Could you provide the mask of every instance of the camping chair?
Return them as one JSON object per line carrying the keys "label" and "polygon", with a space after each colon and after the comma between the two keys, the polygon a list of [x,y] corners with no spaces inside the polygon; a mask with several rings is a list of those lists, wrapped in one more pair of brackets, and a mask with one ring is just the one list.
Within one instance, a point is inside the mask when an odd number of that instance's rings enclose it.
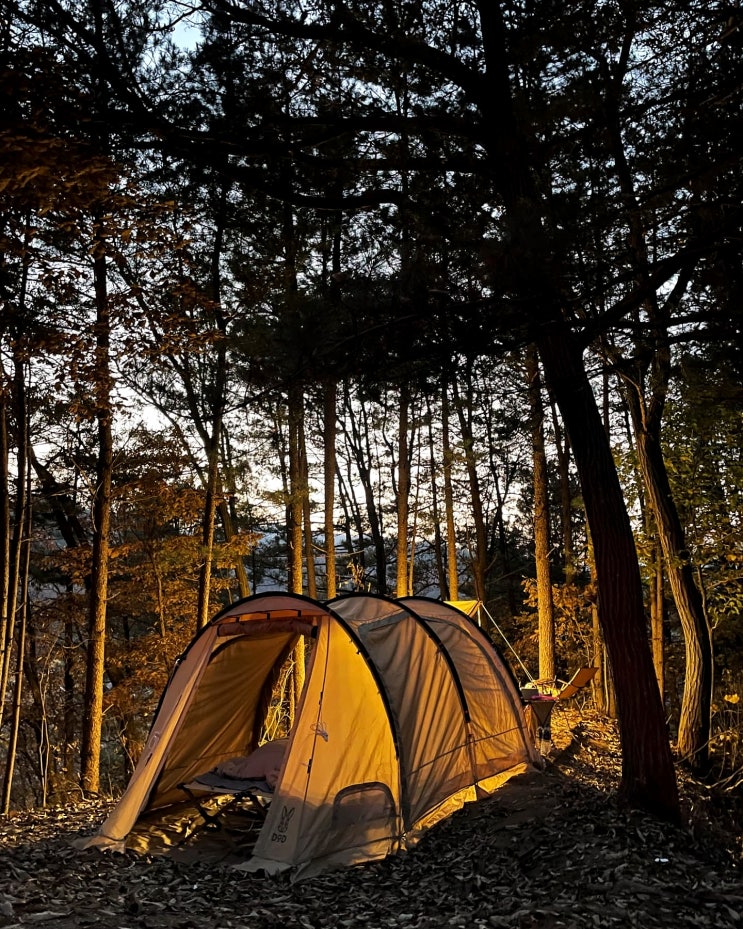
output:
{"label": "camping chair", "polygon": [[542,695],[550,696],[559,702],[565,702],[575,696],[592,681],[598,670],[596,667],[580,667],[567,682],[557,679],[537,679],[528,689],[533,690]]}
{"label": "camping chair", "polygon": [[574,697],[593,680],[598,670],[596,667],[582,667],[575,672],[568,682],[564,683],[556,695],[559,702],[564,702]]}

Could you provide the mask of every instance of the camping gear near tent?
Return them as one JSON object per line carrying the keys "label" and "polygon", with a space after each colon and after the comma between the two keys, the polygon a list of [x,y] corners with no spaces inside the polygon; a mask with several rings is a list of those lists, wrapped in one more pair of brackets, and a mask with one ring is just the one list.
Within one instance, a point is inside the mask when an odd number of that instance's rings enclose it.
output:
{"label": "camping gear near tent", "polygon": [[581,667],[572,676],[569,681],[545,680],[534,681],[521,689],[521,696],[526,705],[527,722],[541,750],[544,743],[552,744],[551,725],[551,716],[554,709],[560,704],[572,699],[592,681],[598,670],[596,667]]}
{"label": "camping gear near tent", "polygon": [[98,833],[80,843],[83,847],[132,848],[152,853],[182,847],[200,815],[194,800],[206,806],[210,788],[199,789],[199,777],[257,749],[278,676],[301,634],[311,641],[304,688],[265,817],[252,850],[236,866],[249,871],[282,872],[305,877],[326,869],[377,859],[414,845],[422,831],[470,801],[487,795],[509,778],[539,764],[514,676],[493,644],[467,615],[443,602],[421,597],[394,599],[368,594],[350,594],[322,604],[304,596],[274,592],[247,597],[223,610],[199,632],[177,664],[162,697],[146,743],[128,787]]}

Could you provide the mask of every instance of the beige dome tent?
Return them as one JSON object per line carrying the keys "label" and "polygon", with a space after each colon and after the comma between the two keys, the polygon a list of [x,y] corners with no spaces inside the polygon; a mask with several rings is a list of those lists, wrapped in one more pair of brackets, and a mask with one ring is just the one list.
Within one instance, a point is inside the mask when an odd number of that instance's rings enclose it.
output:
{"label": "beige dome tent", "polygon": [[[167,686],[141,756],[126,791],[98,832],[82,845],[153,850],[164,834],[158,823],[178,812],[198,818],[200,794],[192,779],[257,748],[278,674],[301,634],[311,638],[305,685],[257,840],[240,867],[274,873],[289,869],[297,876],[380,858],[412,845],[423,830],[469,801],[486,795],[510,777],[539,762],[527,728],[518,689],[512,673],[490,641],[464,613],[440,601],[416,597],[397,600],[366,594],[351,594],[323,604],[299,595],[268,593],[245,598],[222,611],[195,638],[178,663]],[[183,844],[187,831],[166,841],[172,846]]]}

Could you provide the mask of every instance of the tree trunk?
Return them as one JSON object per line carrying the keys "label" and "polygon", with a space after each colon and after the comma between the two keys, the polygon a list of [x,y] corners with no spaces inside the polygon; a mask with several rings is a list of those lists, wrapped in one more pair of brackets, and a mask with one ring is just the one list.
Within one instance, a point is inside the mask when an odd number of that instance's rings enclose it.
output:
{"label": "tree trunk", "polygon": [[[26,638],[29,604],[28,592],[32,525],[32,515],[29,458],[25,456],[23,479],[26,483],[26,492],[24,496],[23,535],[22,544],[20,594],[20,622],[17,639],[16,664],[16,675],[13,693],[12,710],[8,740],[6,764],[3,787],[2,803],[0,809],[3,815],[7,815],[10,810],[11,795],[22,710],[23,674],[25,660]],[[28,441],[28,425],[21,428],[26,441]]]}
{"label": "tree trunk", "polygon": [[324,453],[324,545],[326,572],[326,598],[333,599],[337,594],[337,583],[335,537],[335,493],[337,465],[336,445],[337,427],[337,381],[331,380],[325,383],[323,421]]}
{"label": "tree trunk", "polygon": [[[358,415],[351,399],[347,381],[344,385],[344,418],[345,428],[352,430],[348,443],[356,465],[358,480],[363,490],[366,509],[365,513],[375,552],[377,592],[383,595],[388,594],[386,552],[381,513],[377,505],[371,471],[370,429],[367,409],[362,406]],[[357,546],[362,553],[365,545],[364,533],[361,520],[355,506],[354,513],[357,529]],[[360,563],[354,558],[354,571],[361,572],[364,566],[362,554]],[[353,480],[349,478],[349,492],[353,493]],[[354,582],[358,585],[358,576]]]}
{"label": "tree trunk", "polygon": [[[642,343],[631,372],[624,380],[624,390],[631,412],[640,468],[648,498],[659,533],[667,575],[684,633],[686,654],[686,670],[677,744],[679,754],[696,772],[704,773],[708,767],[713,673],[712,641],[699,590],[696,586],[682,526],[672,495],[661,447],[661,424],[670,373],[671,354],[669,340],[671,309],[678,306],[686,290],[691,272],[687,266],[677,277],[671,292],[660,301],[654,289],[648,294],[643,307],[646,314]],[[604,104],[608,131],[606,136],[612,155],[625,209],[629,245],[632,251],[637,286],[645,286],[651,261],[647,233],[648,218],[640,208],[621,128],[622,88],[620,71],[605,64],[598,69],[604,78]]]}
{"label": "tree trunk", "polygon": [[[5,664],[8,637],[7,632],[11,614],[10,593],[11,558],[11,495],[9,461],[10,451],[8,428],[8,410],[10,394],[10,386],[6,378],[0,355],[0,680],[2,676],[2,669]],[[5,693],[0,684],[0,725],[2,725],[3,709]]]}
{"label": "tree trunk", "polygon": [[563,323],[555,318],[551,325],[543,330],[539,348],[546,378],[558,405],[571,442],[594,546],[601,627],[610,659],[615,689],[623,755],[620,797],[673,821],[680,820],[678,792],[662,706],[647,639],[642,587],[633,535],[610,446],[575,339]]}
{"label": "tree trunk", "polygon": [[304,531],[304,545],[307,583],[307,592],[310,597],[317,600],[317,583],[313,534],[311,520],[311,503],[309,489],[309,477],[305,430],[304,425],[304,415],[299,421],[300,486],[302,505],[302,516]]}
{"label": "tree trunk", "polygon": [[21,568],[26,517],[27,495],[26,473],[28,466],[27,452],[29,444],[28,431],[28,418],[26,404],[26,390],[23,364],[19,358],[14,358],[13,394],[15,418],[18,424],[18,434],[16,460],[15,501],[15,512],[6,545],[8,552],[8,582],[3,605],[3,637],[0,643],[0,726],[4,716],[5,699],[9,685],[14,648],[16,615],[19,605],[19,591],[21,583]]}
{"label": "tree trunk", "polygon": [[550,402],[557,458],[558,462],[560,505],[562,537],[562,555],[565,586],[569,586],[575,583],[575,576],[576,572],[572,520],[572,496],[570,482],[570,451],[567,439],[563,442],[562,432],[554,403]]}
{"label": "tree trunk", "polygon": [[87,656],[80,768],[81,787],[86,794],[96,794],[99,790],[101,745],[103,718],[103,691],[105,656],[106,622],[113,457],[110,356],[110,313],[107,289],[107,273],[102,232],[96,242],[96,254],[94,260],[94,284],[96,305],[95,346],[95,382],[96,416],[98,431],[98,452],[93,509],[94,516],[89,606]]}
{"label": "tree trunk", "polygon": [[437,449],[433,426],[434,418],[430,397],[426,395],[427,446],[428,462],[430,471],[431,515],[433,526],[433,554],[435,562],[437,582],[442,598],[446,600],[450,599],[448,592],[448,585],[445,566],[444,542],[441,527],[441,505],[439,493],[439,466],[437,460]]}
{"label": "tree trunk", "polygon": [[471,407],[465,408],[465,403],[457,389],[457,385],[453,383],[455,403],[461,429],[466,467],[469,480],[472,513],[475,532],[474,544],[470,543],[472,572],[476,598],[483,602],[486,600],[485,581],[487,550],[487,537],[481,492],[475,453],[475,441],[471,422],[472,412]]}
{"label": "tree trunk", "polygon": [[459,599],[459,584],[458,557],[454,508],[452,476],[453,454],[451,446],[449,423],[449,402],[446,383],[444,382],[442,389],[442,441],[444,484],[444,494],[447,532],[446,544],[447,548],[447,560],[448,598],[455,601]]}
{"label": "tree trunk", "polygon": [[701,595],[696,585],[681,523],[672,496],[659,439],[642,429],[636,437],[640,464],[649,501],[658,526],[665,567],[684,635],[686,657],[684,687],[677,742],[679,756],[696,771],[705,772],[708,766],[713,674],[713,660],[711,634],[704,613]]}
{"label": "tree trunk", "polygon": [[653,661],[662,701],[665,705],[665,663],[664,630],[666,616],[663,560],[661,547],[659,541],[655,538],[653,546],[653,555],[650,588],[650,614]]}
{"label": "tree trunk", "polygon": [[402,597],[410,595],[408,575],[409,506],[410,476],[409,447],[408,442],[410,402],[410,394],[407,385],[403,385],[400,390],[398,439],[398,476],[396,502],[397,517],[396,574],[396,597]]}
{"label": "tree trunk", "polygon": [[481,118],[498,127],[488,147],[494,186],[503,202],[509,240],[511,285],[531,323],[548,387],[558,406],[570,440],[594,544],[600,621],[612,667],[623,752],[623,765],[620,798],[674,821],[680,820],[678,791],[663,711],[647,639],[642,587],[633,534],[616,468],[583,360],[577,336],[567,321],[559,254],[549,240],[543,205],[534,177],[535,165],[530,125],[521,123],[523,116],[514,103],[509,48],[502,4],[477,0],[485,54],[487,91],[481,102]]}
{"label": "tree trunk", "polygon": [[201,552],[197,601],[196,622],[197,631],[205,627],[211,616],[211,581],[213,568],[217,504],[219,481],[219,434],[221,430],[221,416],[218,412],[212,424],[212,434],[206,447],[207,457],[207,470],[203,513],[202,518]]}
{"label": "tree trunk", "polygon": [[531,420],[531,434],[533,463],[534,516],[533,514],[536,577],[538,605],[539,679],[552,681],[556,678],[555,659],[555,628],[550,563],[550,527],[547,466],[543,427],[544,411],[538,359],[535,346],[528,346],[525,358],[528,394]]}

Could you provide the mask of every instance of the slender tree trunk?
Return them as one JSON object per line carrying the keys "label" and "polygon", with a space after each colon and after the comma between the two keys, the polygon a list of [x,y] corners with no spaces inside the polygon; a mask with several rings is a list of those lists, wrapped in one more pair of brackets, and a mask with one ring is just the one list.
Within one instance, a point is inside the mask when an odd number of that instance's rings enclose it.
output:
{"label": "slender tree trunk", "polygon": [[[301,440],[304,409],[301,389],[295,384],[289,388],[288,403],[289,464],[289,523],[288,527],[289,549],[289,576],[291,592],[301,594],[303,590],[302,531],[304,509],[304,495],[302,481]],[[300,637],[293,653],[292,685],[290,689],[291,697],[289,712],[290,726],[294,724],[295,712],[305,683],[305,646],[304,639]]]}
{"label": "slender tree trunk", "polygon": [[562,553],[565,586],[574,585],[576,571],[572,519],[573,513],[570,474],[570,450],[567,438],[563,441],[561,426],[555,405],[551,401],[551,410],[558,466],[562,539]]}
{"label": "slender tree trunk", "polygon": [[[387,562],[382,517],[375,498],[371,464],[370,429],[367,412],[364,407],[357,413],[351,400],[348,384],[344,382],[344,421],[346,430],[350,429],[349,446],[355,462],[359,481],[363,490],[366,509],[365,513],[375,552],[377,589],[379,594],[388,594],[387,573]],[[357,507],[353,511],[356,518],[358,548],[363,551],[364,543],[364,536],[358,516]],[[352,487],[355,482],[349,478],[349,486]]]}
{"label": "slender tree trunk", "polygon": [[[686,290],[691,271],[685,268],[677,279],[671,292],[661,303],[654,291],[650,293],[643,307],[647,317],[641,354],[650,360],[623,380],[632,418],[640,466],[648,499],[658,528],[667,575],[685,638],[686,670],[677,746],[680,756],[694,771],[705,772],[708,766],[713,676],[713,656],[712,641],[699,590],[696,586],[682,526],[672,495],[661,447],[661,424],[670,372],[671,354],[669,344],[670,309],[679,304]],[[635,192],[635,183],[621,129],[622,91],[622,74],[614,63],[601,62],[598,72],[603,77],[604,103],[608,131],[606,136],[612,155],[625,209],[629,245],[632,251],[637,286],[645,286],[651,261],[646,234],[648,220]],[[630,67],[628,55],[623,66]]]}
{"label": "slender tree trunk", "polygon": [[[19,425],[17,446],[14,515],[6,530],[4,558],[8,565],[2,569],[7,578],[2,584],[7,587],[3,595],[3,608],[2,639],[0,643],[0,726],[4,717],[5,699],[8,691],[16,636],[15,631],[16,616],[19,602],[20,571],[25,521],[27,450],[28,446],[25,386],[22,363],[16,358],[14,362],[13,396],[16,418]],[[5,486],[7,497],[6,503],[9,509],[10,503],[9,485]]]}
{"label": "slender tree trunk", "polygon": [[433,426],[434,417],[431,405],[430,397],[426,396],[427,443],[431,482],[431,515],[433,523],[434,545],[434,555],[438,585],[443,599],[449,600],[447,577],[445,570],[444,544],[441,529],[441,507],[438,485],[440,469],[437,460],[438,455]]}
{"label": "slender tree trunk", "polygon": [[303,412],[301,395],[296,385],[289,388],[288,405],[288,446],[289,468],[289,498],[287,502],[289,559],[288,564],[289,585],[292,592],[302,594],[304,587],[303,580],[302,535],[303,506],[301,488],[301,455],[299,446],[300,438],[300,422]]}
{"label": "slender tree trunk", "polygon": [[227,321],[222,309],[222,275],[221,266],[223,251],[228,199],[230,184],[226,181],[220,189],[216,213],[215,235],[211,253],[210,280],[210,293],[217,332],[215,347],[214,381],[211,386],[208,418],[200,415],[201,405],[197,399],[189,371],[184,367],[182,378],[186,387],[189,405],[202,440],[207,459],[207,468],[201,544],[201,556],[196,619],[197,629],[201,629],[208,623],[211,613],[211,584],[213,571],[216,530],[216,515],[220,500],[220,455],[227,384],[227,350],[226,345]]}
{"label": "slender tree trunk", "polygon": [[459,599],[459,584],[458,557],[454,508],[452,475],[453,463],[449,424],[449,403],[447,387],[445,381],[442,386],[442,440],[444,487],[444,494],[447,534],[446,542],[447,548],[447,560],[448,598],[455,601]]}
{"label": "slender tree trunk", "polygon": [[336,553],[335,548],[335,493],[337,465],[336,445],[337,429],[337,381],[330,380],[325,384],[324,393],[323,430],[324,444],[324,542],[326,573],[326,597],[332,600],[337,594]]}
{"label": "slender tree trunk", "polygon": [[299,419],[300,488],[302,504],[302,516],[304,531],[304,545],[308,596],[317,599],[317,583],[313,534],[311,520],[311,503],[309,489],[309,476],[305,429],[304,428],[304,415]]}
{"label": "slender tree trunk", "polygon": [[400,390],[398,446],[397,527],[397,544],[396,595],[401,598],[410,594],[408,583],[409,496],[410,488],[409,433],[410,394],[407,386],[403,385]]}
{"label": "slender tree trunk", "polygon": [[486,600],[485,582],[487,549],[487,534],[475,452],[475,439],[472,427],[472,411],[470,405],[465,409],[465,403],[458,390],[457,385],[453,384],[455,404],[459,420],[463,444],[466,468],[469,480],[472,514],[475,533],[471,565],[476,598],[483,602]]}
{"label": "slender tree trunk", "polygon": [[[228,501],[224,499],[223,493],[219,492],[218,497],[217,510],[223,530],[225,543],[230,541],[236,536],[236,519]],[[234,565],[239,595],[242,599],[250,595],[250,584],[243,556],[241,553],[236,558]]]}
{"label": "slender tree trunk", "polygon": [[[5,700],[9,681],[15,635],[15,624],[20,578],[21,557],[27,494],[26,473],[29,466],[29,430],[24,362],[14,345],[12,383],[7,382],[0,358],[0,463],[3,501],[0,505],[0,520],[2,564],[0,568],[0,593],[2,597],[0,604],[0,727],[3,721]],[[3,328],[7,325],[12,337],[19,339],[22,335],[22,321],[25,313],[30,263],[30,249],[26,249],[22,263],[19,293],[15,314],[7,313]],[[8,416],[10,405],[7,400],[11,396],[17,428],[15,516],[11,527]],[[30,236],[30,218],[26,217],[23,245],[29,245]]]}
{"label": "slender tree trunk", "polygon": [[[10,446],[8,428],[8,411],[11,388],[5,373],[0,355],[0,681],[2,677],[2,670],[5,664],[8,638],[7,633],[11,615],[10,592],[11,557],[11,482],[9,466]],[[4,698],[5,694],[0,684],[0,725],[2,725]]]}
{"label": "slender tree trunk", "polygon": [[204,506],[202,518],[201,552],[197,601],[196,624],[197,631],[208,624],[211,613],[211,583],[214,560],[214,551],[219,481],[219,433],[221,429],[221,415],[217,414],[212,423],[212,434],[206,449],[207,453],[207,467]]}
{"label": "slender tree trunk", "polygon": [[[12,553],[7,625],[0,684],[0,722],[9,685],[14,641],[15,645],[16,666],[6,761],[0,810],[3,814],[8,814],[20,720],[24,657],[29,563],[30,555],[31,509],[28,454],[29,440],[29,425],[26,398],[25,366],[19,357],[14,357],[14,402],[18,436],[17,440],[15,513],[11,549]],[[16,613],[20,613],[21,624],[16,637]]]}
{"label": "slender tree trunk", "polygon": [[86,794],[98,794],[100,783],[100,760],[103,718],[103,693],[106,635],[106,616],[110,543],[111,498],[113,460],[110,355],[110,311],[107,287],[107,271],[102,230],[96,238],[96,253],[94,259],[94,284],[96,307],[95,342],[95,413],[98,435],[98,453],[93,508],[93,537],[91,561],[91,583],[89,599],[88,636],[80,769],[81,787]]}
{"label": "slender tree trunk", "polygon": [[554,680],[556,675],[555,662],[555,634],[554,611],[550,565],[550,527],[547,466],[543,427],[544,411],[538,359],[535,346],[528,346],[526,354],[526,372],[531,421],[531,432],[533,463],[534,514],[533,518],[538,609],[539,666],[538,675],[541,680]]}
{"label": "slender tree trunk", "polygon": [[[26,643],[26,634],[29,605],[28,589],[29,579],[32,521],[30,471],[27,456],[25,456],[23,479],[26,483],[26,492],[24,496],[24,507],[21,567],[20,600],[20,624],[17,637],[16,672],[13,694],[13,701],[3,787],[2,803],[0,809],[3,814],[7,815],[10,809],[11,797],[22,709],[22,700]],[[28,424],[22,429],[26,443],[28,440]]]}

